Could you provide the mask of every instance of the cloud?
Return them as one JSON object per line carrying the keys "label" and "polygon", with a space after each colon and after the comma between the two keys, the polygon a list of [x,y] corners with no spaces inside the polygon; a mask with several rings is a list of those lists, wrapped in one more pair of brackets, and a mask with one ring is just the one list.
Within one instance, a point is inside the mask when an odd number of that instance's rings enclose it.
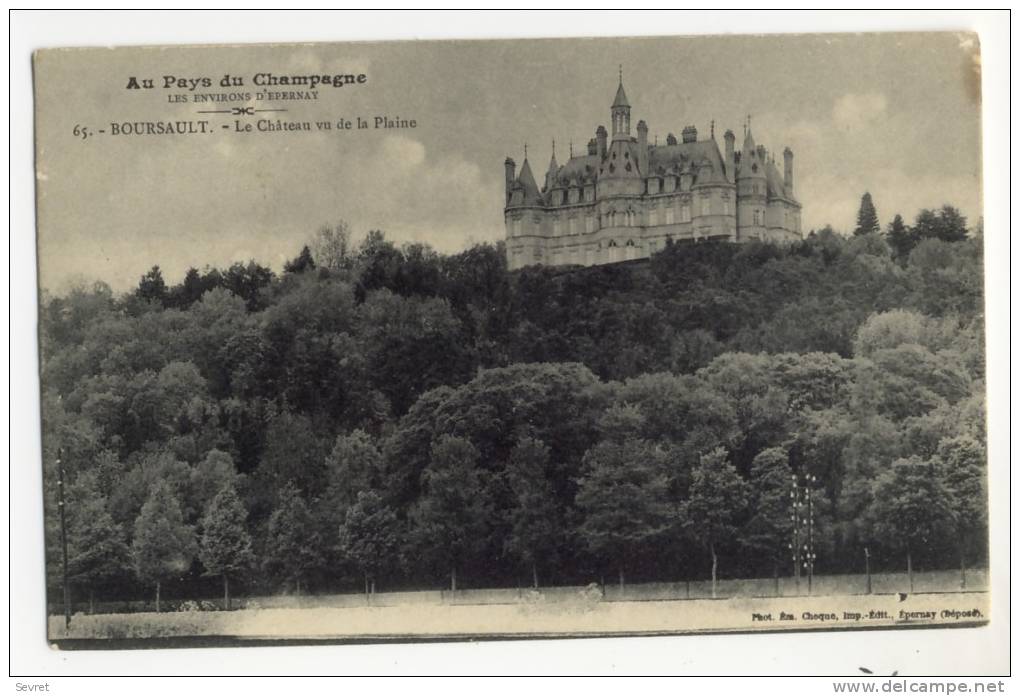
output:
{"label": "cloud", "polygon": [[424,144],[407,135],[387,135],[376,148],[352,162],[344,177],[345,181],[358,181],[354,188],[357,195],[347,197],[351,204],[344,212],[357,231],[380,227],[395,242],[426,241],[441,251],[451,252],[461,249],[467,239],[493,240],[502,235],[502,225],[493,226],[493,210],[499,208],[502,198],[499,178],[484,175],[479,166],[457,154],[432,156]]}
{"label": "cloud", "polygon": [[848,93],[838,98],[833,106],[832,115],[833,125],[841,131],[851,133],[865,129],[885,114],[887,106],[887,100],[884,94],[876,93],[859,94]]}
{"label": "cloud", "polygon": [[381,149],[383,164],[387,170],[391,167],[406,168],[412,168],[422,164],[425,158],[425,146],[417,141],[405,136],[387,136],[383,142]]}

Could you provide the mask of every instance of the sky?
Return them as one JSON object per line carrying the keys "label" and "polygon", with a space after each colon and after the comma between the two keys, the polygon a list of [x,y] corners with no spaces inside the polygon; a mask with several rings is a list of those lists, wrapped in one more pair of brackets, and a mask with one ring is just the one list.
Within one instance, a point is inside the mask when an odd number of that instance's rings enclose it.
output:
{"label": "sky", "polygon": [[[530,164],[539,181],[548,165],[554,139],[560,164],[571,148],[582,154],[597,125],[607,125],[621,65],[634,123],[645,119],[652,142],[693,124],[707,138],[712,120],[720,147],[727,127],[740,139],[747,114],[756,140],[778,156],[787,145],[794,151],[794,178],[805,231],[828,224],[850,232],[862,194],[870,191],[883,227],[899,212],[909,223],[920,209],[952,203],[973,222],[981,215],[980,53],[975,34],[881,34],[370,43],[64,50],[39,53],[35,59],[39,284],[54,293],[99,278],[118,291],[129,290],[149,267],[159,264],[169,284],[179,282],[189,267],[220,266],[251,259],[280,270],[323,225],[346,219],[356,237],[379,228],[394,242],[423,241],[446,253],[503,237],[503,160],[511,155],[520,167],[526,142]],[[287,108],[264,118],[312,122],[312,132],[235,133],[234,122],[252,123],[259,117],[197,114],[197,109],[230,108],[169,101],[177,94],[257,92],[250,79],[257,71],[278,74],[365,73],[365,84],[318,88],[318,101],[249,102],[257,108]],[[110,136],[110,122],[209,119],[214,132],[199,135]],[[365,118],[371,126],[375,116],[416,120],[416,128],[316,131],[314,121]],[[161,89],[163,76],[212,78],[210,89]],[[155,90],[126,90],[129,77],[156,79]],[[245,77],[245,87],[221,88],[216,85],[225,73]],[[74,137],[75,125],[91,128],[91,138]]]}

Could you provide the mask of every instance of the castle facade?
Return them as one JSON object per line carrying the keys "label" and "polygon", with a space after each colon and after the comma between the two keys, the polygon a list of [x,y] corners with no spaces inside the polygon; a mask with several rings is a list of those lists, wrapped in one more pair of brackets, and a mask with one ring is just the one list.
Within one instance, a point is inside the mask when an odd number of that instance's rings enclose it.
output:
{"label": "castle facade", "polygon": [[526,154],[519,173],[512,158],[505,161],[505,204],[506,248],[510,270],[529,265],[593,265],[647,258],[671,241],[680,243],[707,240],[738,242],[754,239],[784,242],[801,239],[800,206],[794,195],[792,150],[784,149],[782,174],[770,152],[755,142],[747,123],[742,149],[736,150],[734,132],[726,130],[722,152],[714,138],[714,123],[709,138],[700,141],[694,125],[683,128],[680,142],[670,133],[664,145],[648,144],[648,128],[644,121],[637,121],[636,138],[631,135],[631,110],[621,79],[611,110],[611,134],[600,124],[584,155],[571,155],[564,165],[558,165],[554,151],[540,189],[532,172]]}

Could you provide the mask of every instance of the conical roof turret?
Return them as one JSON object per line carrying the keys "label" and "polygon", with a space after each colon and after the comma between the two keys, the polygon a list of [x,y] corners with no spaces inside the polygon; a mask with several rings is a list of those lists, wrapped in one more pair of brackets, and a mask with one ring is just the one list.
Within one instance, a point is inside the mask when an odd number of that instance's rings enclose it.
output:
{"label": "conical roof turret", "polygon": [[630,107],[621,79],[613,102],[611,108],[623,107],[630,108]]}
{"label": "conical roof turret", "polygon": [[536,205],[541,203],[541,196],[526,155],[518,178],[518,183],[522,186],[524,193],[523,205]]}

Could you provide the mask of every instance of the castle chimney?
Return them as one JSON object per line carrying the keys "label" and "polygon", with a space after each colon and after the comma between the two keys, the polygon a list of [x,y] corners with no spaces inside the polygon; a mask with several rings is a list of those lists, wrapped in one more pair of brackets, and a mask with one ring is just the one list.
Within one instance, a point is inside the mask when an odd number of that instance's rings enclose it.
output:
{"label": "castle chimney", "polygon": [[682,131],[682,143],[693,143],[697,141],[697,130],[695,126],[691,125],[685,127]]}
{"label": "castle chimney", "polygon": [[788,146],[784,150],[784,186],[786,189],[787,193],[792,195],[793,191],[793,152]]}
{"label": "castle chimney", "polygon": [[638,141],[638,170],[640,174],[647,174],[648,149],[648,144],[647,140],[648,128],[644,120],[640,120],[637,125]]}
{"label": "castle chimney", "polygon": [[597,153],[601,160],[606,158],[608,133],[604,126],[600,125],[596,131],[596,135],[598,151]]}
{"label": "castle chimney", "polygon": [[515,176],[515,162],[512,158],[507,157],[504,164],[505,166],[505,190],[506,204],[509,204],[513,184]]}
{"label": "castle chimney", "polygon": [[734,178],[733,174],[735,171],[735,159],[734,155],[735,145],[735,136],[732,130],[727,129],[724,135],[725,147],[725,162],[726,170],[730,177],[731,182]]}
{"label": "castle chimney", "polygon": [[674,134],[670,132],[667,136],[666,140],[667,146],[673,146],[677,144],[677,140]]}
{"label": "castle chimney", "polygon": [[596,139],[593,138],[588,141],[587,150],[587,154],[590,156],[596,155],[598,151],[598,147]]}

